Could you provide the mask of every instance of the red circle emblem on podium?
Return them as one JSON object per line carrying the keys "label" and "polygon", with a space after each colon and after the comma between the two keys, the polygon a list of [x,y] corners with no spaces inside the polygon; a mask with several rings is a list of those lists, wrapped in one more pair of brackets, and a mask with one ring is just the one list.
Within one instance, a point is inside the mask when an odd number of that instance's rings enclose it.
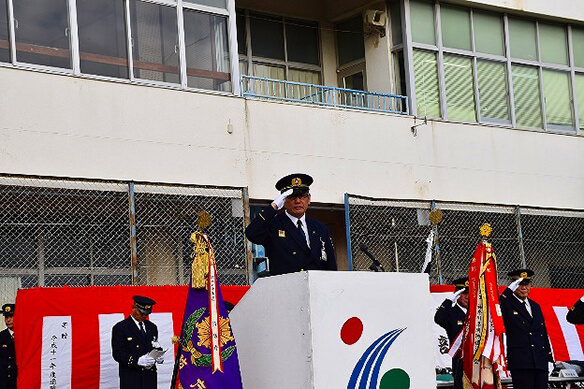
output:
{"label": "red circle emblem on podium", "polygon": [[352,317],[346,321],[343,325],[341,329],[340,334],[342,341],[348,345],[351,345],[357,342],[360,338],[363,332],[363,324],[361,320],[356,317]]}

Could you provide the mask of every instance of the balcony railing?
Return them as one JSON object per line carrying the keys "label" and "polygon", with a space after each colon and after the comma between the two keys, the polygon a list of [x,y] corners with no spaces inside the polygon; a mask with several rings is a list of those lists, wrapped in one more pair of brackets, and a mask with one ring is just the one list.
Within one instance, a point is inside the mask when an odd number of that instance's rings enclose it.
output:
{"label": "balcony railing", "polygon": [[245,97],[302,103],[323,106],[328,106],[402,114],[409,115],[408,98],[400,95],[386,94],[318,85],[241,75],[241,95]]}

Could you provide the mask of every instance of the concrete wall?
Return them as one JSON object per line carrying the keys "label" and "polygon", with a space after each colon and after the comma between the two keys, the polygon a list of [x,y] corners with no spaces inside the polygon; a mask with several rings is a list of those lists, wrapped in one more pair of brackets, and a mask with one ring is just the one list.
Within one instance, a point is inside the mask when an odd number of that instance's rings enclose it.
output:
{"label": "concrete wall", "polygon": [[[410,127],[415,123],[412,117],[249,100],[233,97],[91,80],[4,68],[0,72],[0,171],[4,173],[219,185],[248,186],[251,199],[271,199],[276,195],[273,184],[282,175],[299,170],[314,175],[313,202],[342,204],[344,192],[388,198],[434,199],[584,209],[584,137],[433,121],[418,128],[417,136],[413,136]],[[233,133],[228,133],[228,123],[233,124]]]}

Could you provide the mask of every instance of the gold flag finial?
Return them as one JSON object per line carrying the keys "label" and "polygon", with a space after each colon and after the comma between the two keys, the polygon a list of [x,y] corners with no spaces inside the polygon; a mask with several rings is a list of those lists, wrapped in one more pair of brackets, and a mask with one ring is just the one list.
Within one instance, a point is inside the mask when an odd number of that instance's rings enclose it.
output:
{"label": "gold flag finial", "polygon": [[191,270],[192,272],[192,287],[196,289],[205,288],[207,284],[207,279],[209,264],[209,254],[207,244],[203,236],[203,233],[197,231],[192,233],[190,239],[193,244],[192,260],[193,259]]}
{"label": "gold flag finial", "polygon": [[442,222],[443,219],[443,215],[442,211],[436,208],[429,212],[429,219],[432,225],[436,225]]}
{"label": "gold flag finial", "polygon": [[206,228],[210,226],[212,222],[212,217],[209,213],[205,211],[202,211],[198,213],[198,217],[197,224],[199,228],[201,231]]}
{"label": "gold flag finial", "polygon": [[491,225],[488,223],[484,223],[480,228],[480,235],[483,237],[488,237],[491,235],[492,229]]}

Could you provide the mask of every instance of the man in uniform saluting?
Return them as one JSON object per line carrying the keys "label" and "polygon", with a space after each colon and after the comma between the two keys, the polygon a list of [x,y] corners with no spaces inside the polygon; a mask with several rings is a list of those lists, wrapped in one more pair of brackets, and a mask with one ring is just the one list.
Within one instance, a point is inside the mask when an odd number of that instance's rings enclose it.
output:
{"label": "man in uniform saluting", "polygon": [[[444,328],[447,334],[451,348],[454,341],[462,331],[466,318],[468,307],[469,285],[467,277],[454,280],[455,292],[442,303],[437,310],[434,317],[434,322]],[[462,349],[459,349],[452,358],[452,373],[454,380],[454,389],[463,389],[462,378],[463,374]]]}
{"label": "man in uniform saluting", "polygon": [[155,301],[143,296],[133,296],[134,302],[130,316],[124,320],[117,323],[112,330],[112,351],[113,357],[119,365],[120,389],[157,389],[157,380],[156,363],[163,363],[163,356],[156,360],[147,354],[155,348],[159,348],[158,339],[158,330],[155,324],[146,319],[151,312]]}
{"label": "man in uniform saluting", "polygon": [[0,389],[15,389],[17,381],[17,370],[15,354],[13,323],[13,317],[15,308],[15,304],[4,304],[2,307],[2,312],[4,316],[5,323],[7,328],[0,332]]}
{"label": "man in uniform saluting", "polygon": [[540,305],[529,298],[534,271],[527,269],[520,269],[507,273],[514,280],[505,290],[500,297],[500,302],[507,338],[507,360],[514,388],[527,389],[546,389],[548,381],[548,362],[553,363],[553,358],[543,314]]}
{"label": "man in uniform saluting", "polygon": [[[308,219],[305,214],[311,200],[309,188],[313,181],[309,175],[297,173],[283,177],[276,183],[276,187],[281,193],[272,203],[264,208],[254,219],[246,229],[246,236],[251,242],[263,245],[266,250],[266,254],[269,259],[270,275],[276,275],[308,270],[337,270],[334,252],[328,229],[326,226],[312,219]],[[278,214],[278,210],[285,208],[285,212]]]}

